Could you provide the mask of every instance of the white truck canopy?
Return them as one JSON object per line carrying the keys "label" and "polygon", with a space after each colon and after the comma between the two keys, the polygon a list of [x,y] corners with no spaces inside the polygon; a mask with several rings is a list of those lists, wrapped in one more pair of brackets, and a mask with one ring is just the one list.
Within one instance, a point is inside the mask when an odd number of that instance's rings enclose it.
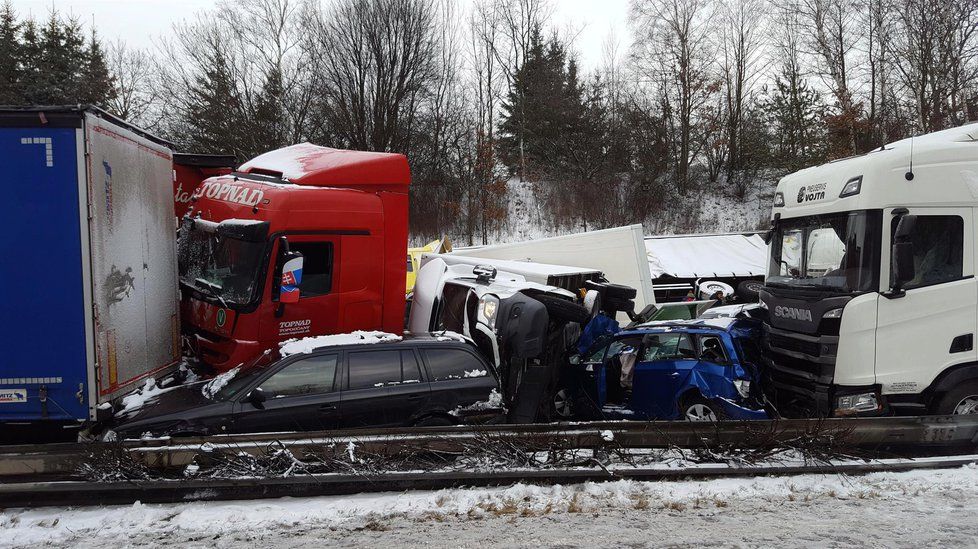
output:
{"label": "white truck canopy", "polygon": [[450,254],[424,254],[425,261],[431,258],[439,258],[443,260],[449,265],[486,265],[494,267],[499,271],[521,275],[525,280],[547,285],[551,277],[557,277],[581,274],[599,274],[603,272],[596,269],[519,261]]}
{"label": "white truck canopy", "polygon": [[[638,289],[635,300],[636,310],[642,310],[646,305],[655,303],[648,260],[643,242],[644,235],[641,223],[627,226],[514,243],[478,247],[456,248],[451,255],[520,262],[546,264],[515,271],[522,274],[532,269],[550,268],[601,271],[610,282],[626,285]],[[500,269],[513,272],[512,268]]]}
{"label": "white truck canopy", "polygon": [[715,234],[656,236],[645,238],[645,245],[651,278],[655,279],[665,276],[677,278],[707,278],[764,276],[767,265],[767,245],[758,233],[735,233],[733,234]]}

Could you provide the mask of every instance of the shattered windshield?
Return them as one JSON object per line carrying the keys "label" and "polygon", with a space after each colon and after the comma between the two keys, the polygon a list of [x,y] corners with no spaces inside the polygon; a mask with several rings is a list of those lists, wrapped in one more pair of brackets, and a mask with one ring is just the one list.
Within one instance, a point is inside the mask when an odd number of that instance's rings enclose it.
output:
{"label": "shattered windshield", "polygon": [[207,232],[185,226],[181,231],[179,242],[179,270],[181,282],[203,293],[226,303],[235,304],[246,304],[250,302],[257,287],[265,243],[241,240],[212,232]]}
{"label": "shattered windshield", "polygon": [[771,260],[767,281],[767,286],[817,290],[827,290],[848,293],[878,290],[882,220],[882,212],[878,210],[867,211],[845,212],[780,220],[771,243]]}

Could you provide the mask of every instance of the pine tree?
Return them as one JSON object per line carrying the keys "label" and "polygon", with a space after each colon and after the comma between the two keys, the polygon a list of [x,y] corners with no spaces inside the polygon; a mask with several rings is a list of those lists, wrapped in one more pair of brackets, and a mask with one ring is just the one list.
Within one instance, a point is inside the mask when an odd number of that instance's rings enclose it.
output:
{"label": "pine tree", "polygon": [[114,79],[110,73],[106,61],[105,54],[94,28],[93,28],[84,56],[84,63],[78,93],[80,102],[106,107],[111,99],[115,97]]}
{"label": "pine tree", "polygon": [[209,55],[210,60],[209,67],[198,77],[196,85],[187,90],[188,107],[180,124],[184,129],[184,145],[190,149],[204,153],[226,153],[230,150],[239,158],[250,158],[257,152],[246,141],[248,132],[242,131],[247,121],[239,115],[242,106],[226,58],[219,48],[215,48]]}
{"label": "pine tree", "polygon": [[22,92],[20,88],[20,83],[22,78],[19,60],[21,53],[21,46],[19,41],[20,25],[17,20],[12,4],[7,0],[0,11],[0,105],[13,105],[22,103]]}

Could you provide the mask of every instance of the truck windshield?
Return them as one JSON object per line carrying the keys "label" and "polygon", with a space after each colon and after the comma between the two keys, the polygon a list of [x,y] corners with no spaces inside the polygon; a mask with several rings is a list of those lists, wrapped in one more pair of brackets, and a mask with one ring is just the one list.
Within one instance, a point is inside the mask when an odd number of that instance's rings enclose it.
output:
{"label": "truck windshield", "polygon": [[878,289],[882,222],[882,210],[844,212],[780,220],[771,243],[771,260],[766,284],[771,287],[811,290],[821,290],[848,293],[864,292]]}
{"label": "truck windshield", "polygon": [[265,243],[241,240],[209,232],[184,227],[181,231],[179,242],[179,271],[181,283],[229,304],[246,304],[251,301],[257,285]]}

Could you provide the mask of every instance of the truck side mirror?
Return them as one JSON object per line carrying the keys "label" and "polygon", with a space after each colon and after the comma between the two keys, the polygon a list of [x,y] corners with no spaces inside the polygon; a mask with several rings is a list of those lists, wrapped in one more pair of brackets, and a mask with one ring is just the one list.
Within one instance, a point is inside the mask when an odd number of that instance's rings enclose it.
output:
{"label": "truck side mirror", "polygon": [[908,282],[915,278],[914,255],[912,237],[916,222],[916,215],[903,215],[900,219],[895,230],[891,253],[891,267],[893,274],[893,289],[900,290]]}
{"label": "truck side mirror", "polygon": [[279,299],[280,303],[295,303],[299,301],[304,259],[301,253],[293,251],[289,251],[282,254],[282,273],[279,282]]}

